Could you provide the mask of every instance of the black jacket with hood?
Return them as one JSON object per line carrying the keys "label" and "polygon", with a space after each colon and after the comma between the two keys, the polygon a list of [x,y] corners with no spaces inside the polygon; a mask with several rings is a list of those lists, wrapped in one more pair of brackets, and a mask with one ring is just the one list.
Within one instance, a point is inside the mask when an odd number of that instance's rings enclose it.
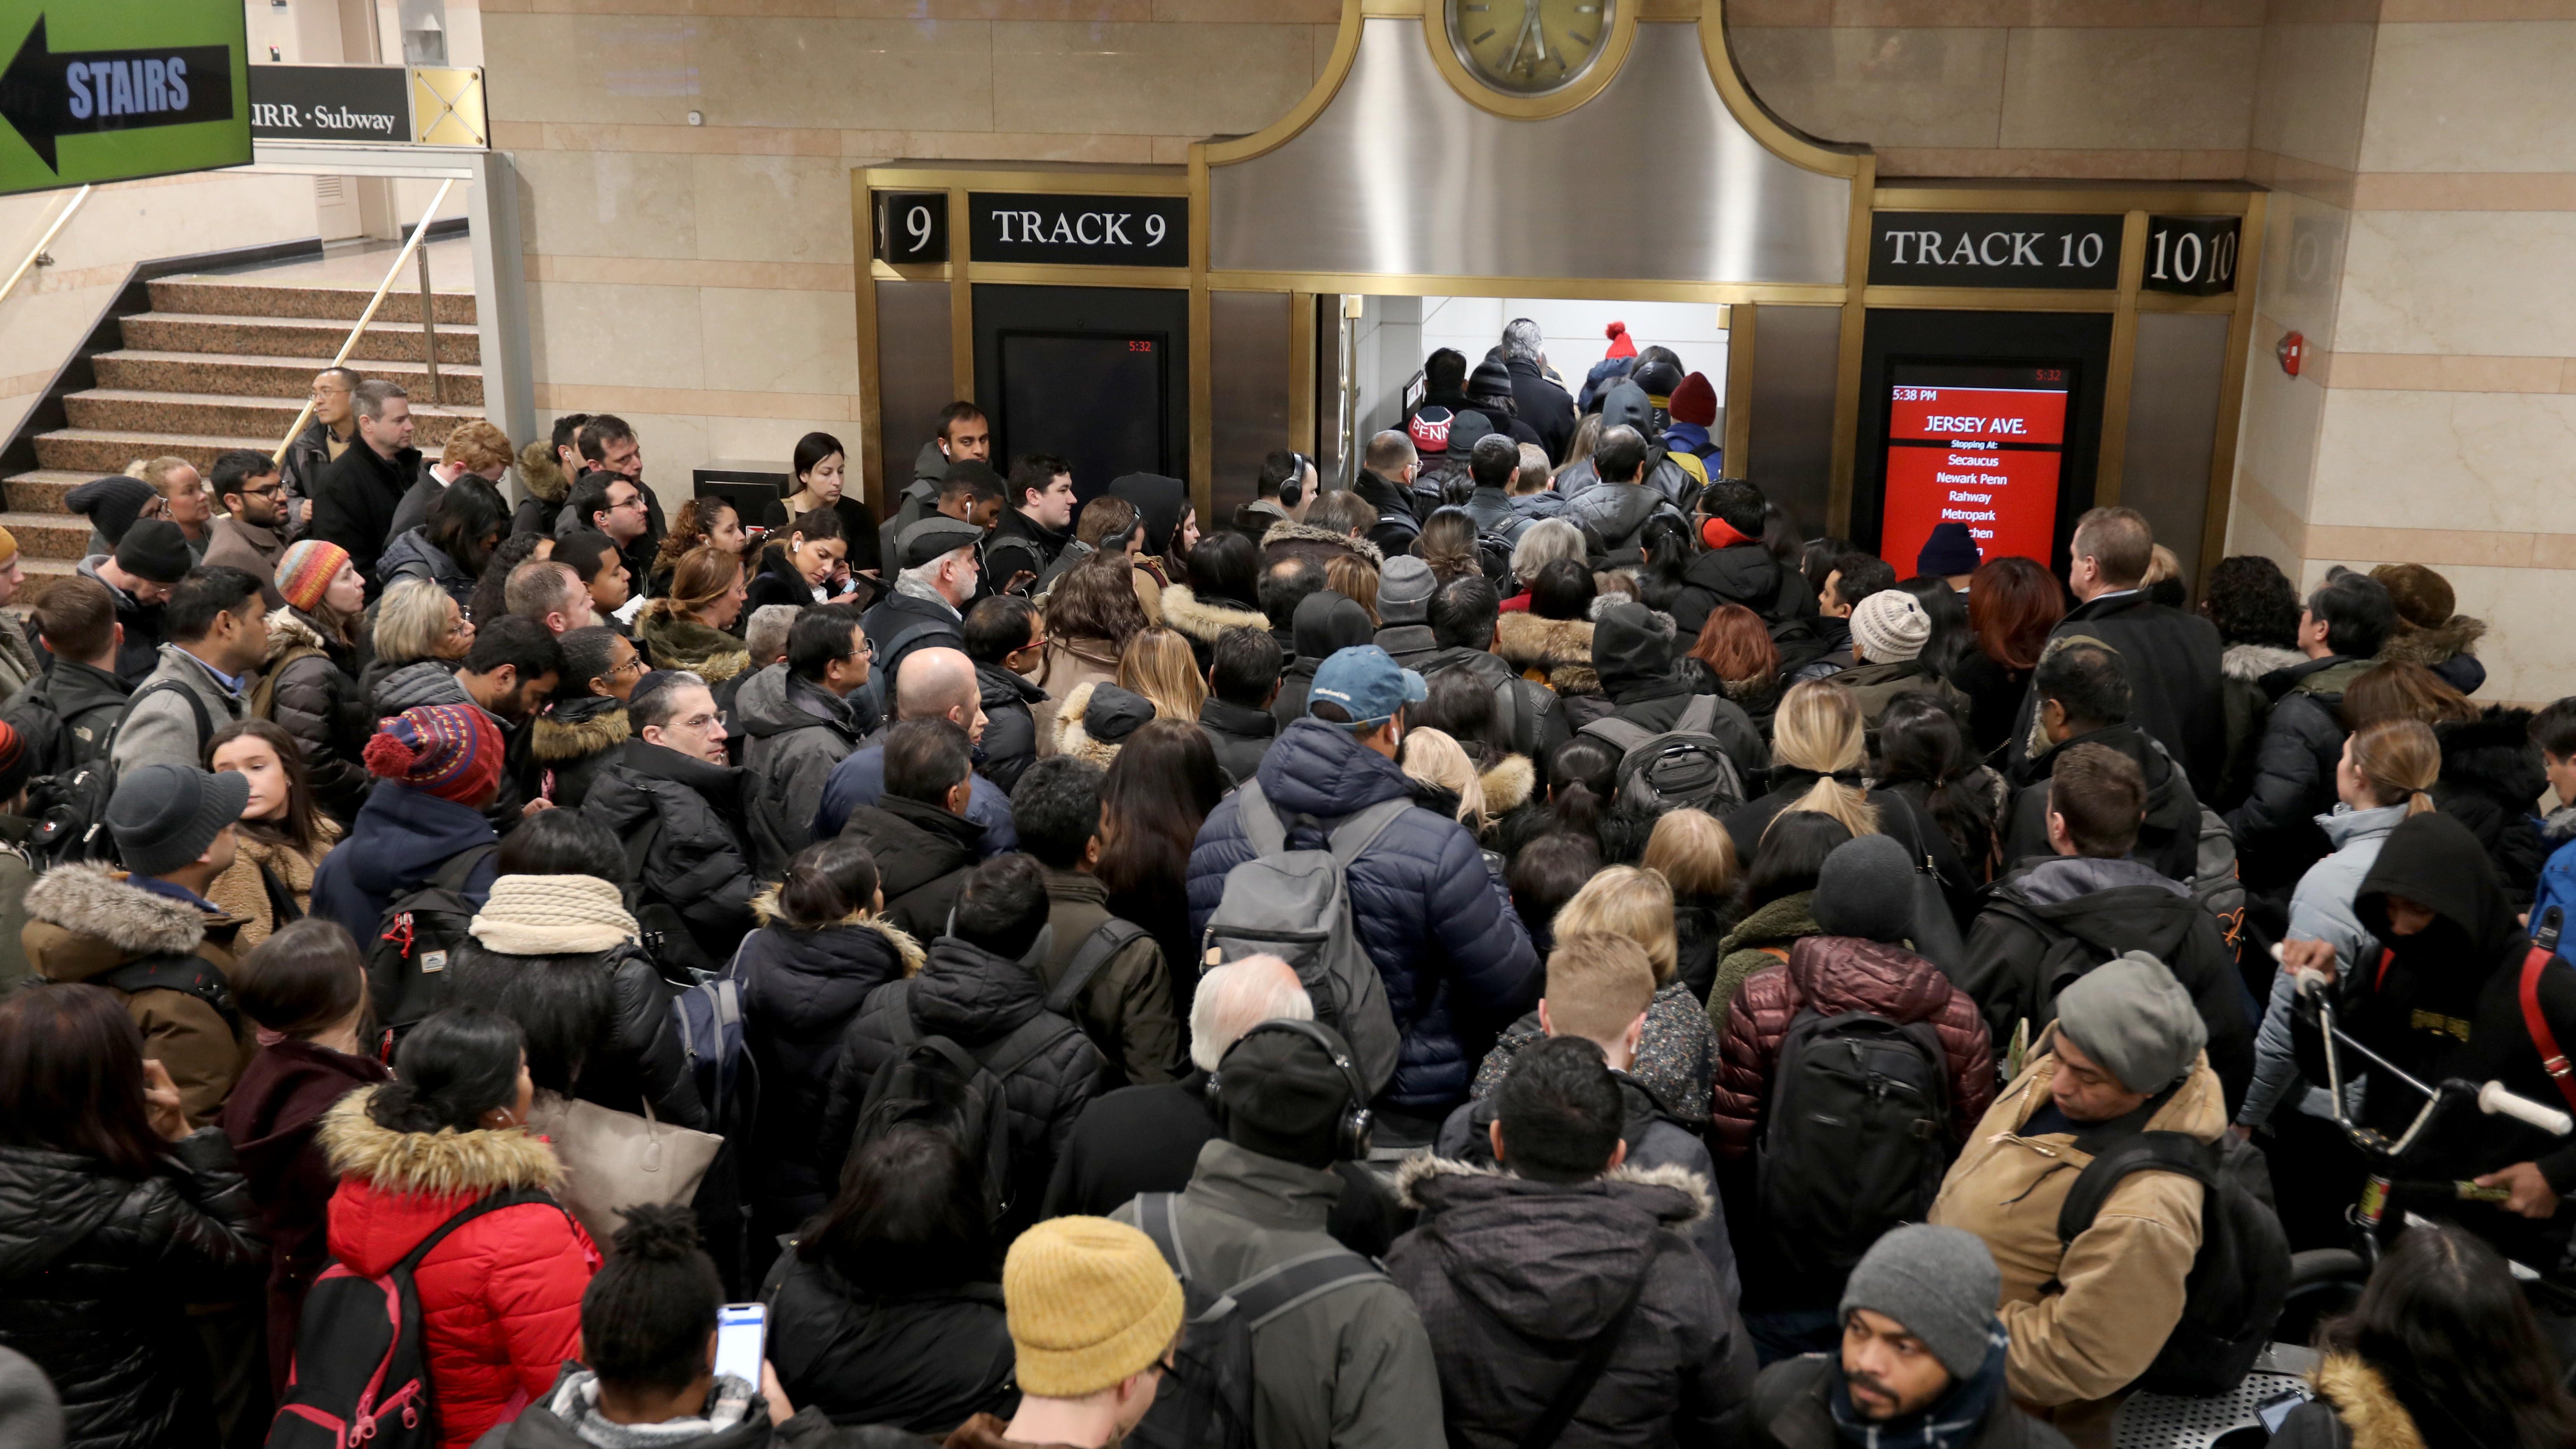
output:
{"label": "black jacket with hood", "polygon": [[1299,603],[1293,618],[1295,656],[1284,672],[1270,711],[1282,731],[1305,714],[1308,690],[1321,663],[1336,651],[1373,642],[1374,628],[1364,607],[1331,590],[1320,590]]}
{"label": "black jacket with hood", "polygon": [[665,903],[679,912],[700,952],[713,964],[725,961],[751,925],[750,903],[754,875],[744,818],[753,793],[743,770],[721,766],[639,739],[629,739],[593,782],[581,807],[586,817],[606,827],[631,850],[650,831],[636,880],[644,900]]}
{"label": "black jacket with hood", "polygon": [[1375,525],[1365,531],[1364,537],[1387,558],[1406,553],[1421,532],[1410,489],[1362,468],[1353,481],[1352,492],[1377,509],[1379,516]]}
{"label": "black jacket with hood", "polygon": [[[2388,835],[2354,899],[2355,916],[2390,954],[2342,976],[2334,986],[2341,1028],[2419,1082],[2496,1080],[2523,1098],[2563,1111],[2573,1105],[2546,1071],[2521,1009],[2520,988],[2530,944],[2486,854],[2467,825],[2443,812],[2429,812],[2405,819]],[[2576,1214],[2576,1144],[2504,1116],[2455,1108],[2406,1158],[2404,1178],[2434,1180],[2475,1177],[2521,1162],[2536,1162],[2562,1203],[2554,1219],[2534,1222],[2479,1203],[2445,1203],[2441,1213],[2486,1237],[2510,1258],[2545,1271],[2555,1266]],[[2347,1049],[2337,1052],[2347,1079],[2366,1082],[2361,1120],[2394,1138],[2403,1133],[2423,1104],[2421,1096],[2368,1060]],[[2540,973],[2538,1004],[2562,1050],[2576,1049],[2576,973],[2561,956]],[[2327,1081],[2316,1025],[2302,1013],[2292,1019],[2299,1068],[2311,1081]],[[2434,924],[2416,935],[2394,934],[2386,904],[2392,895],[2432,909]]]}
{"label": "black jacket with hood", "polygon": [[978,748],[982,759],[977,771],[1007,795],[1037,757],[1037,737],[1033,707],[1047,698],[1045,690],[1000,664],[977,662],[976,673],[986,723]]}
{"label": "black jacket with hood", "polygon": [[1277,735],[1280,724],[1268,710],[1231,703],[1211,694],[1201,707],[1198,722],[1214,751],[1218,765],[1230,782],[1237,785],[1252,778]]}
{"label": "black jacket with hood", "polygon": [[124,712],[135,682],[81,662],[46,653],[41,671],[0,705],[0,711],[18,731],[30,753],[30,776],[65,773],[105,756],[113,727]]}
{"label": "black jacket with hood", "polygon": [[1672,612],[1681,632],[1695,640],[1710,614],[1730,602],[1750,609],[1768,625],[1815,616],[1818,603],[1802,572],[1786,567],[1759,542],[1743,542],[1699,554],[1684,565],[1682,586],[1672,602]]}
{"label": "black jacket with hood", "polygon": [[1433,1345],[1450,1442],[1465,1449],[1509,1449],[1520,1442],[1588,1343],[1611,1326],[1632,1285],[1643,1281],[1641,1294],[1604,1371],[1556,1443],[1561,1446],[1625,1446],[1630,1449],[1709,1443],[1750,1393],[1754,1367],[1749,1341],[1712,1267],[1685,1234],[1711,1208],[1707,1182],[1677,1168],[1616,1168],[1594,1181],[1558,1186],[1425,1154],[1404,1163],[1397,1190],[1423,1217],[1387,1254],[1387,1272],[1414,1299]]}
{"label": "black jacket with hood", "polygon": [[[1615,605],[1597,612],[1592,647],[1594,669],[1614,707],[1610,715],[1658,733],[1674,729],[1697,695],[1691,681],[1674,670],[1673,618],[1635,605]],[[1714,698],[1716,715],[1709,730],[1735,765],[1741,782],[1757,781],[1768,762],[1769,750],[1744,709],[1721,696]]]}
{"label": "black jacket with hood", "polygon": [[[2220,689],[2222,647],[2211,622],[2153,602],[2143,589],[2096,597],[2072,609],[2052,632],[2051,639],[2082,635],[2100,640],[2120,653],[2132,688],[2133,722],[2157,738],[2184,767],[2197,793],[2211,793],[2225,754],[2225,721]],[[2005,748],[2015,763],[2026,755],[2036,694],[2025,694]]]}
{"label": "black jacket with hood", "polygon": [[[2333,655],[2308,660],[2266,676],[2261,685],[2274,702],[2255,750],[2247,798],[2225,817],[2246,864],[2248,888],[2263,890],[2293,885],[2306,869],[2332,851],[2314,816],[2331,811],[2337,800],[2336,772],[2347,732],[2341,710],[2345,687],[2372,666],[2369,661]],[[2146,697],[2133,680],[2133,696],[2143,703]]]}
{"label": "black jacket with hood", "polygon": [[999,1282],[969,1282],[905,1293],[876,1295],[857,1287],[827,1261],[807,1261],[792,1252],[782,1258],[775,1287],[769,1294],[768,1355],[788,1399],[803,1414],[818,1413],[837,1425],[889,1425],[936,1442],[978,1412],[1007,1414],[1015,1402],[1015,1357]]}
{"label": "black jacket with hood", "polygon": [[2021,1022],[2027,1020],[2032,1042],[2055,1016],[2055,999],[2066,985],[2105,961],[2132,950],[2145,950],[2166,965],[2194,1000],[2208,1030],[2207,1056],[2232,1113],[2245,1097],[2254,1064],[2251,1000],[2215,918],[2180,885],[2139,860],[2055,856],[2023,863],[1997,885],[1967,935],[1967,963],[1953,980],[1977,1000],[2000,1059]]}
{"label": "black jacket with hood", "polygon": [[2507,900],[2517,908],[2530,904],[2550,849],[2535,818],[2538,798],[2548,787],[2539,750],[2528,735],[2531,710],[2489,705],[2478,719],[2440,725],[2435,730],[2442,752],[2440,776],[2430,792],[2439,808],[2469,827],[2496,866]]}
{"label": "black jacket with hood", "polygon": [[2147,785],[2145,819],[2131,855],[2175,881],[2189,883],[2196,872],[2202,809],[2188,779],[2158,741],[2133,725],[2119,724],[2075,735],[2017,766],[2015,784],[2019,787],[2003,829],[2003,860],[2017,862],[2052,854],[2047,825],[2050,777],[2056,761],[2064,751],[2080,744],[2095,744],[2119,751],[2138,763]]}

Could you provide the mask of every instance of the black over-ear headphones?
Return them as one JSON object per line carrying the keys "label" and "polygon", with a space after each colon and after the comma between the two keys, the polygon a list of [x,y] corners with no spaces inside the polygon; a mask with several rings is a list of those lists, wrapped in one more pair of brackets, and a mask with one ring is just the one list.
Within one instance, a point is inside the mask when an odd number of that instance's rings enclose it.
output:
{"label": "black over-ear headphones", "polygon": [[1292,470],[1279,487],[1279,502],[1284,509],[1291,509],[1297,507],[1304,494],[1304,474],[1312,463],[1302,454],[1291,450]]}
{"label": "black over-ear headphones", "polygon": [[[1322,1028],[1312,1021],[1281,1018],[1258,1022],[1226,1049],[1229,1056],[1252,1036],[1264,1032],[1284,1032],[1304,1037],[1324,1050],[1346,1082],[1347,1099],[1335,1127],[1335,1150],[1338,1160],[1366,1161],[1372,1144],[1373,1115],[1368,1106],[1369,1096],[1348,1051]],[[1208,1109],[1221,1122],[1225,1119],[1221,1101],[1222,1057],[1218,1073],[1211,1073],[1204,1087]]]}

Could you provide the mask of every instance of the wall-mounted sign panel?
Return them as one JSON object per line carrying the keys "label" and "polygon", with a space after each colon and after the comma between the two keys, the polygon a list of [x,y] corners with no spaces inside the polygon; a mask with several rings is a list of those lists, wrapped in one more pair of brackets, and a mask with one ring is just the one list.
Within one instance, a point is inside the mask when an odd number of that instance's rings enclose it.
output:
{"label": "wall-mounted sign panel", "polygon": [[2141,285],[2144,290],[2202,296],[2227,294],[2234,290],[2241,221],[2239,217],[2149,217]]}
{"label": "wall-mounted sign panel", "polygon": [[473,68],[354,65],[261,65],[250,67],[251,131],[255,140],[483,148],[488,145],[481,72]]}
{"label": "wall-mounted sign panel", "polygon": [[876,250],[877,259],[896,264],[939,264],[949,260],[948,210],[949,194],[944,191],[884,191],[874,193]]}
{"label": "wall-mounted sign panel", "polygon": [[246,19],[240,0],[130,0],[115,5],[60,0],[0,0],[0,154],[0,195],[247,164],[252,160],[245,82]]}
{"label": "wall-mounted sign panel", "polygon": [[1185,197],[993,193],[977,192],[969,197],[971,259],[981,262],[1168,267],[1188,266],[1188,201]]}
{"label": "wall-mounted sign panel", "polygon": [[2072,367],[1899,363],[1891,367],[1880,556],[1908,573],[1936,523],[1963,522],[1985,557],[2018,556],[2049,563],[2067,429]]}
{"label": "wall-mounted sign panel", "polygon": [[2061,215],[1881,212],[1872,215],[1870,285],[1888,286],[1963,287],[1998,289],[2109,290],[2117,287],[2123,218],[2117,215]]}

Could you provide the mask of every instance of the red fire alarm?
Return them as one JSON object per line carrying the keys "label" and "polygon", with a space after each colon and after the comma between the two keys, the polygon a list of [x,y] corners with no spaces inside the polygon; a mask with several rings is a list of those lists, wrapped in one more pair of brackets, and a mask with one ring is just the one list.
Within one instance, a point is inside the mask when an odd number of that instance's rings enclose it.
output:
{"label": "red fire alarm", "polygon": [[2296,331],[2285,333],[2276,346],[2276,354],[2285,373],[2293,377],[2299,375],[2304,354],[2304,336]]}

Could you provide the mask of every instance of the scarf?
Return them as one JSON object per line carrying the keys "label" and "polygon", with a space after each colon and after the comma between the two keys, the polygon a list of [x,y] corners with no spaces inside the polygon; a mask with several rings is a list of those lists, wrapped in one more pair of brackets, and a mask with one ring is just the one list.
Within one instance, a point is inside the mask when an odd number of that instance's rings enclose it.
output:
{"label": "scarf", "polygon": [[914,578],[908,573],[898,574],[894,589],[895,593],[934,603],[951,615],[959,615],[959,610],[927,582]]}
{"label": "scarf", "polygon": [[503,875],[496,879],[485,904],[469,925],[470,934],[489,950],[505,955],[530,956],[599,952],[640,940],[640,927],[625,908],[619,888],[611,882],[584,875]]}
{"label": "scarf", "polygon": [[617,1424],[598,1414],[599,1385],[596,1374],[584,1368],[568,1368],[545,1406],[582,1443],[608,1449],[654,1449],[658,1446],[686,1444],[730,1429],[744,1422],[758,1397],[754,1385],[730,1374],[716,1377],[701,1415],[648,1424]]}
{"label": "scarf", "polygon": [[2003,1385],[2009,1338],[1999,1320],[1989,1322],[1987,1358],[1974,1378],[1954,1382],[1947,1392],[1926,1409],[1909,1416],[1883,1421],[1867,1419],[1855,1406],[1837,1354],[1834,1361],[1829,1409],[1840,1440],[1861,1449],[1960,1449],[1972,1442]]}

